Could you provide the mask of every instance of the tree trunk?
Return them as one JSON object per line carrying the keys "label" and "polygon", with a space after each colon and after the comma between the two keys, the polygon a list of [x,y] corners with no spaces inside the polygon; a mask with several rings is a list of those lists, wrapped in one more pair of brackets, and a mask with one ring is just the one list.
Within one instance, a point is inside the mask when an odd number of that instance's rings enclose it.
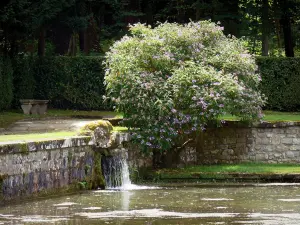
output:
{"label": "tree trunk", "polygon": [[292,36],[291,21],[290,10],[289,5],[287,0],[282,0],[281,2],[280,0],[281,15],[281,24],[283,28],[284,40],[285,49],[285,53],[286,57],[294,57],[293,41]]}
{"label": "tree trunk", "polygon": [[222,20],[221,18],[221,22],[224,26],[224,33],[234,35],[235,37],[239,37],[239,1],[221,0],[218,1],[223,5],[223,8],[221,9],[217,9],[216,8],[217,12],[212,14],[218,14],[224,18]]}
{"label": "tree trunk", "polygon": [[81,52],[84,52],[85,37],[84,36],[85,30],[81,30],[79,33],[79,48]]}
{"label": "tree trunk", "polygon": [[286,57],[294,57],[293,41],[292,37],[291,22],[289,17],[285,16],[284,17],[281,21],[283,28],[284,37],[285,53]]}
{"label": "tree trunk", "polygon": [[181,0],[177,0],[177,22],[182,23],[186,22],[185,21],[185,15],[184,4],[185,2]]}
{"label": "tree trunk", "polygon": [[39,33],[38,46],[38,56],[43,57],[41,56],[45,56],[45,29],[43,28],[41,28]]}
{"label": "tree trunk", "polygon": [[148,24],[152,26],[154,25],[153,14],[153,3],[154,5],[153,1],[149,1],[147,2],[146,11],[146,20],[147,24]]}
{"label": "tree trunk", "polygon": [[262,3],[262,55],[264,56],[268,56],[269,54],[269,7],[268,0],[263,0]]}
{"label": "tree trunk", "polygon": [[68,51],[68,55],[71,56],[76,56],[77,50],[77,35],[74,31],[74,34],[73,32],[70,38]]}
{"label": "tree trunk", "polygon": [[90,53],[90,41],[87,29],[84,31],[84,51],[85,55],[89,55]]}

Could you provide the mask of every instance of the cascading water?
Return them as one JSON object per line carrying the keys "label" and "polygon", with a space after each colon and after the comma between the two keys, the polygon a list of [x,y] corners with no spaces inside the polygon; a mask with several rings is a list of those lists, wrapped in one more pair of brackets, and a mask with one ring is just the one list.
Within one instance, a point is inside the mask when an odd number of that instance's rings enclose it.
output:
{"label": "cascading water", "polygon": [[122,154],[114,156],[104,157],[102,163],[102,169],[106,183],[106,188],[111,189],[123,189],[121,190],[131,189],[136,186],[131,183],[129,175],[129,170],[127,162],[127,157]]}

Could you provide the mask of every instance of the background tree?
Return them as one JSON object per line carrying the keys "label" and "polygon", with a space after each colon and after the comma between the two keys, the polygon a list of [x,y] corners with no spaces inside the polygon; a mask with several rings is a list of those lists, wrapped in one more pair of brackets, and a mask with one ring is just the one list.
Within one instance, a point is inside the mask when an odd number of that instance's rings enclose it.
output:
{"label": "background tree", "polygon": [[209,20],[220,23],[226,35],[230,34],[247,40],[247,47],[254,54],[259,55],[282,56],[284,51],[286,56],[298,56],[300,35],[299,28],[299,0],[238,0],[234,1],[226,0],[123,0],[116,1],[106,0],[55,0],[51,1],[45,0],[3,0],[0,4],[0,39],[2,52],[14,55],[19,52],[35,54],[42,56],[49,53],[63,55],[77,55],[82,53],[86,55],[95,54],[102,54],[107,51],[110,45],[128,32],[128,24],[138,22],[155,25],[159,22],[168,22],[186,23],[190,21]]}

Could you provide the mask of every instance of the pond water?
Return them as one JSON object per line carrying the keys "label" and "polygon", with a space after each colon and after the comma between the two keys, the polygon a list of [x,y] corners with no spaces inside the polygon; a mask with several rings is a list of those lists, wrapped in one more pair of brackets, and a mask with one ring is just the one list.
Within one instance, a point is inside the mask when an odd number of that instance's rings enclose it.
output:
{"label": "pond water", "polygon": [[187,186],[175,184],[162,187],[151,187],[133,188],[130,190],[103,190],[86,192],[82,194],[64,196],[21,203],[0,208],[0,224],[58,224],[79,225],[102,224],[126,224],[130,225],[141,224],[239,224],[300,224],[300,184],[286,185],[279,184],[229,185],[220,184],[208,185],[197,185]]}

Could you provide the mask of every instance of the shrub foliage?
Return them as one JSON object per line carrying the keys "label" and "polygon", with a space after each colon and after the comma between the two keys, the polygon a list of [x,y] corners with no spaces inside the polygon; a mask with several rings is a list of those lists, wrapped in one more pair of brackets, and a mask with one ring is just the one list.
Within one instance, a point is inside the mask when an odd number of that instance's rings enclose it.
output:
{"label": "shrub foliage", "polygon": [[246,120],[255,120],[261,117],[260,111],[264,101],[258,90],[260,79],[254,57],[247,53],[242,42],[235,38],[226,37],[222,31],[222,27],[208,21],[196,22],[191,22],[185,25],[181,25],[174,23],[163,23],[153,29],[141,24],[134,25],[130,28],[131,36],[126,36],[114,44],[106,56],[106,74],[105,81],[107,85],[107,95],[115,104],[116,108],[124,113],[125,125],[135,130],[134,140],[141,144],[144,150],[155,149],[165,150],[176,149],[197,131],[203,130],[209,121],[217,119],[225,113],[230,113],[241,117]]}
{"label": "shrub foliage", "polygon": [[262,78],[261,89],[262,93],[264,93],[268,99],[266,106],[267,109],[283,111],[299,111],[300,109],[300,58],[266,57],[258,57],[257,62]]}
{"label": "shrub foliage", "polygon": [[0,56],[0,110],[9,109],[11,105],[13,98],[13,72],[11,64],[11,61],[8,59]]}
{"label": "shrub foliage", "polygon": [[49,99],[52,106],[59,108],[82,109],[104,109],[102,97],[105,93],[105,88],[103,83],[104,79],[104,70],[102,64],[103,57],[68,57],[61,56],[57,57],[36,58],[28,57],[21,58],[16,64],[15,77],[15,83],[16,89],[15,96],[15,100],[17,103],[19,99],[24,98]]}

